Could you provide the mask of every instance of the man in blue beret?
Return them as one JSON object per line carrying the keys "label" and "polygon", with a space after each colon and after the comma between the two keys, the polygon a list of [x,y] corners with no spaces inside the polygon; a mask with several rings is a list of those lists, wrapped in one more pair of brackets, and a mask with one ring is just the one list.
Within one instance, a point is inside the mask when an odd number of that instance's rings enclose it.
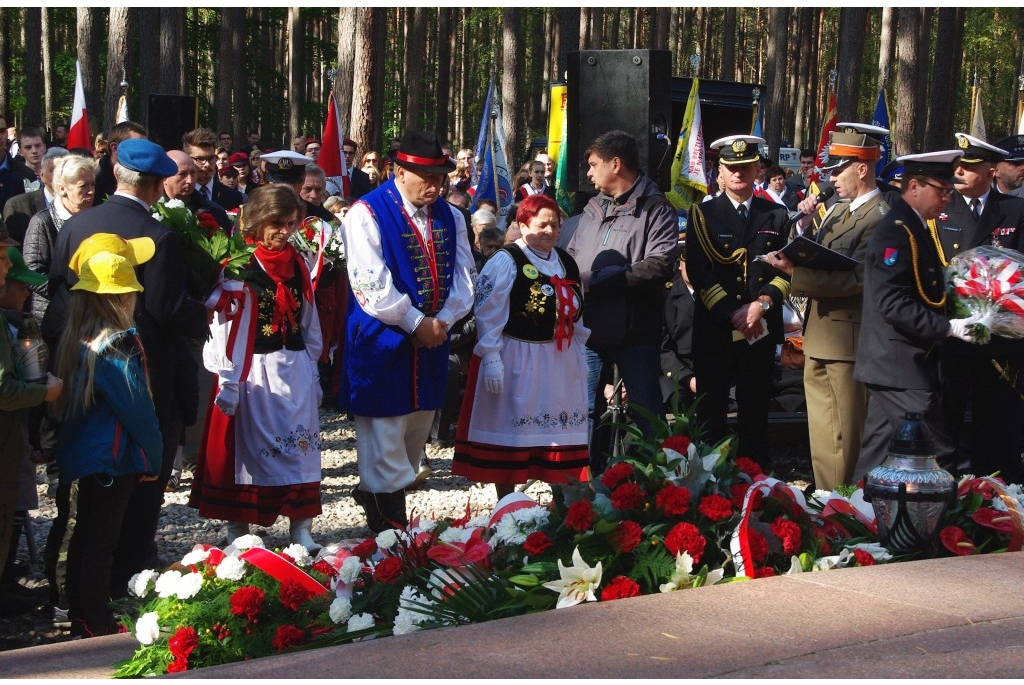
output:
{"label": "man in blue beret", "polygon": [[[144,289],[139,294],[134,318],[146,355],[153,399],[158,414],[163,443],[162,469],[156,481],[137,483],[124,518],[108,523],[121,529],[111,577],[111,597],[124,597],[129,577],[145,568],[158,567],[154,538],[164,494],[184,422],[184,412],[195,409],[197,368],[187,348],[187,338],[204,338],[208,335],[206,310],[202,303],[189,297],[185,286],[189,271],[180,237],[153,217],[150,208],[162,195],[164,178],[177,174],[177,165],[160,146],[146,139],[127,139],[120,143],[114,170],[118,188],[106,203],[74,216],[65,223],[55,245],[49,288],[51,303],[43,323],[44,337],[53,345],[59,338],[70,296],[68,288],[79,280],[69,266],[70,257],[84,240],[97,233],[114,233],[126,239],[150,237],[156,245],[154,258],[136,268],[137,276]],[[60,488],[68,489],[71,484],[62,482]]]}

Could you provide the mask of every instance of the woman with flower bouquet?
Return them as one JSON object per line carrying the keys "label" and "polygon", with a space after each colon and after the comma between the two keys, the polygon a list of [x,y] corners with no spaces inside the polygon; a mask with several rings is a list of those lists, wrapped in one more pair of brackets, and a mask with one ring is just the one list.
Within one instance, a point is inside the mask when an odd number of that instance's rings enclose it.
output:
{"label": "woman with flower bouquet", "polygon": [[[66,592],[73,636],[89,637],[120,632],[120,627],[109,607],[114,557],[132,494],[138,483],[157,480],[162,461],[162,440],[150,387],[142,345],[135,331],[133,319],[137,293],[143,289],[136,277],[133,266],[148,261],[156,251],[154,241],[145,237],[123,242],[115,236],[101,234],[84,243],[71,258],[71,267],[80,277],[72,289],[66,326],[58,349],[55,366],[58,376],[70,380],[51,409],[62,425],[55,450],[62,486],[69,488],[69,509],[75,512],[75,526],[68,526],[63,538],[67,547]],[[101,243],[95,238],[110,238]]]}
{"label": "woman with flower bouquet", "polygon": [[301,220],[300,200],[293,189],[279,183],[257,189],[240,215],[241,234],[256,245],[245,282],[223,281],[206,304],[218,313],[211,327],[212,338],[204,349],[204,365],[218,376],[216,395],[210,405],[189,504],[207,518],[227,519],[227,542],[248,533],[251,522],[270,527],[280,514],[290,518],[290,538],[311,550],[320,549],[310,535],[312,518],[321,512],[320,485],[319,387],[315,365],[321,349],[321,338],[309,270],[289,239]]}
{"label": "woman with flower bouquet", "polygon": [[590,331],[580,323],[583,301],[577,265],[569,255],[555,246],[560,224],[557,204],[545,195],[533,195],[520,204],[517,215],[523,237],[495,253],[481,272],[477,285],[475,311],[478,335],[457,433],[452,473],[495,485],[499,499],[513,490],[515,484],[537,478],[556,485],[589,479],[585,343]]}

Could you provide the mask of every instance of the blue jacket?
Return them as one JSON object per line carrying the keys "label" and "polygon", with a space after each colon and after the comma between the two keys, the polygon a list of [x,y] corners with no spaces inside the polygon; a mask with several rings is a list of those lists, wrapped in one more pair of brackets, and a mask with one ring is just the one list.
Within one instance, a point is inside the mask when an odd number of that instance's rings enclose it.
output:
{"label": "blue jacket", "polygon": [[[62,484],[68,484],[83,477],[95,474],[118,476],[136,473],[157,475],[160,471],[162,452],[162,440],[154,404],[147,387],[142,346],[133,328],[113,335],[98,350],[94,374],[94,403],[84,414],[80,407],[71,409],[61,424],[56,451]],[[82,343],[80,357],[84,367],[86,356],[86,344]],[[70,382],[83,383],[83,374],[80,370]]]}

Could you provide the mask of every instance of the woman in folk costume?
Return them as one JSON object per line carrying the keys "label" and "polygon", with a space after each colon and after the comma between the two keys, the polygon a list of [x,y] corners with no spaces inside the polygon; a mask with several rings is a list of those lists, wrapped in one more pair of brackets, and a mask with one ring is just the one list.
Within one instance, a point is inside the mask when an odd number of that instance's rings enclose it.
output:
{"label": "woman in folk costume", "polygon": [[586,343],[590,331],[579,322],[582,312],[582,293],[578,266],[568,254],[555,246],[560,226],[558,207],[553,199],[538,193],[520,203],[517,215],[523,236],[495,253],[487,262],[478,278],[475,310],[478,336],[458,429],[452,473],[483,482],[494,482],[499,499],[532,478],[560,485],[589,479]]}
{"label": "woman in folk costume", "polygon": [[290,539],[315,552],[319,548],[310,535],[312,518],[321,513],[319,407],[321,392],[317,377],[317,360],[321,351],[321,336],[308,267],[288,239],[296,229],[303,215],[296,191],[284,185],[274,184],[256,189],[239,217],[242,234],[256,245],[246,282],[222,281],[206,304],[217,312],[204,353],[205,367],[218,375],[216,395],[208,410],[205,435],[199,454],[189,505],[198,509],[203,517],[227,519],[227,543],[248,532],[250,523],[270,527],[280,514],[290,519]]}

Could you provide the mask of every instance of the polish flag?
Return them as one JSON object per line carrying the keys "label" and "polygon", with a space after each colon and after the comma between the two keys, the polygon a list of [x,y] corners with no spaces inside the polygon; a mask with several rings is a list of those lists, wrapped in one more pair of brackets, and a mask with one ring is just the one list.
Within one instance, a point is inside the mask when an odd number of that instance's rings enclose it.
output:
{"label": "polish flag", "polygon": [[349,196],[349,181],[345,155],[342,151],[343,138],[340,129],[340,122],[337,114],[334,93],[330,92],[327,118],[321,140],[321,152],[316,163],[324,170],[325,175],[331,178],[343,188],[344,198]]}
{"label": "polish flag", "polygon": [[74,96],[74,101],[71,119],[71,124],[68,134],[67,143],[68,149],[83,148],[93,152],[92,143],[86,109],[80,62],[76,61],[76,78]]}

